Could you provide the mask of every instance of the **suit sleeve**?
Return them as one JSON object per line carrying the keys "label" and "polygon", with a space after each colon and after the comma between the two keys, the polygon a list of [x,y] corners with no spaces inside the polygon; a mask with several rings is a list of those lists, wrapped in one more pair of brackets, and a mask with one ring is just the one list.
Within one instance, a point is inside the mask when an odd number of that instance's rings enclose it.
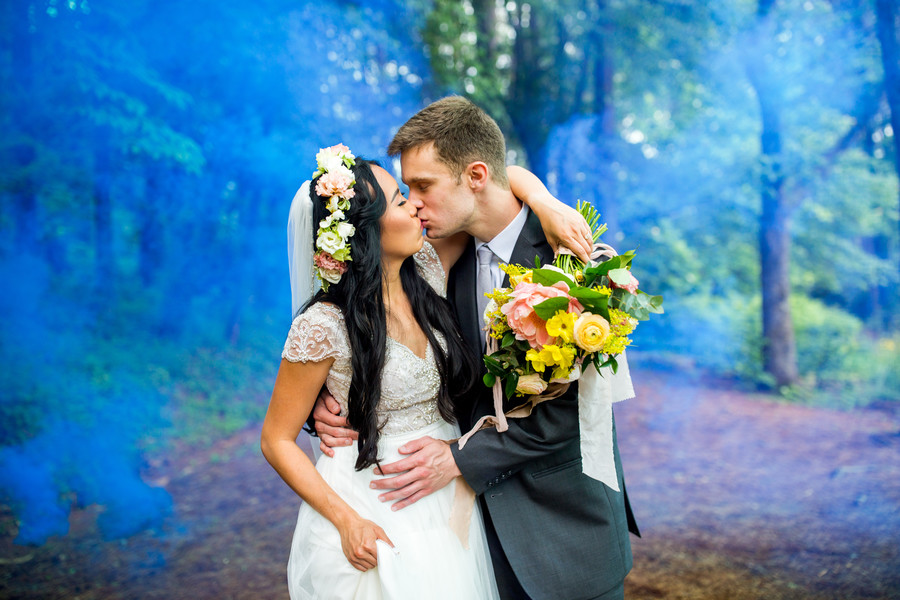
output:
{"label": "suit sleeve", "polygon": [[561,397],[537,405],[528,417],[508,420],[509,429],[501,434],[494,428],[484,429],[473,435],[461,451],[456,443],[451,445],[451,450],[462,476],[478,495],[483,493],[491,482],[507,478],[532,461],[552,454],[577,440],[579,435],[577,385],[573,383]]}

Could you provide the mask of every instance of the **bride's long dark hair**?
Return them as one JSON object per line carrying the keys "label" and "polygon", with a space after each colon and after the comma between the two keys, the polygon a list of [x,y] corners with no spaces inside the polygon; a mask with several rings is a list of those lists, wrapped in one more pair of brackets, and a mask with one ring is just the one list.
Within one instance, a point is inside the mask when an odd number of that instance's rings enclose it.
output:
{"label": "bride's long dark hair", "polygon": [[[348,262],[348,269],[337,284],[331,284],[327,292],[319,291],[308,303],[304,310],[316,302],[329,302],[339,307],[343,314],[351,348],[352,378],[349,393],[349,425],[359,432],[357,471],[378,463],[377,446],[380,435],[376,411],[382,393],[381,378],[386,358],[386,313],[383,298],[383,276],[381,242],[381,217],[388,207],[385,195],[371,169],[379,163],[356,158],[356,164],[352,169],[356,182],[350,209],[344,212],[357,231],[350,239],[352,260]],[[453,398],[465,393],[471,388],[476,371],[474,362],[464,345],[460,330],[448,301],[438,295],[418,273],[412,256],[403,261],[400,271],[402,286],[409,299],[415,319],[425,334],[432,349],[440,376],[438,411],[447,422],[454,422]],[[310,187],[310,195],[313,205],[313,240],[320,221],[328,215],[324,199],[316,195],[314,179]],[[446,352],[438,341],[434,332],[440,332],[446,342]]]}

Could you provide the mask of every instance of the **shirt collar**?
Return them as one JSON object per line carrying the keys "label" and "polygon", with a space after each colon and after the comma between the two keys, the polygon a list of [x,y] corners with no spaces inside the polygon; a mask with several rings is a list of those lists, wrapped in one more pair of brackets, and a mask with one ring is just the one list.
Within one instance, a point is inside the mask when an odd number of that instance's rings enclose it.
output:
{"label": "shirt collar", "polygon": [[488,242],[484,242],[476,237],[475,242],[476,252],[482,246],[486,244],[491,250],[502,262],[507,263],[510,261],[513,252],[517,241],[527,219],[529,208],[524,203],[516,216],[504,229]]}

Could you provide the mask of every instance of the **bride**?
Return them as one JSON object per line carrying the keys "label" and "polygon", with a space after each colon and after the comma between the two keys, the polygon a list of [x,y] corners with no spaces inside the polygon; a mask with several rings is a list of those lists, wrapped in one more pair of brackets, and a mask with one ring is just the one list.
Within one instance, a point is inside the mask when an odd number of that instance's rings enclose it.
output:
{"label": "bride", "polygon": [[[471,388],[477,370],[464,349],[461,333],[445,297],[446,273],[461,249],[446,241],[439,252],[424,240],[415,207],[404,198],[394,177],[375,163],[355,158],[346,146],[339,145],[319,151],[314,181],[297,194],[292,219],[298,221],[296,237],[309,243],[295,243],[291,268],[295,308],[305,304],[290,328],[261,436],[261,448],[267,460],[302,500],[287,568],[291,599],[497,598],[497,592],[480,517],[469,518],[468,535],[450,529],[449,521],[456,483],[397,513],[370,488],[378,462],[398,460],[401,445],[425,435],[448,441],[459,436],[452,409],[452,400]],[[328,388],[359,435],[356,446],[335,448],[332,456],[322,456],[314,466],[295,442],[323,386]],[[547,195],[533,194],[535,177],[517,175],[509,178],[518,197],[544,202]],[[300,298],[299,289],[311,290],[313,272],[323,287],[312,298]],[[556,222],[553,229],[563,231],[568,223]]]}

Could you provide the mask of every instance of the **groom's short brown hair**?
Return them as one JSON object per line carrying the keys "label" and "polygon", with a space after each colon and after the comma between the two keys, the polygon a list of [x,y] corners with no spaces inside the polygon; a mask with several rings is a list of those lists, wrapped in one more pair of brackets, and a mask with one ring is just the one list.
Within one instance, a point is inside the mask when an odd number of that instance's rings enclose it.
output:
{"label": "groom's short brown hair", "polygon": [[401,126],[388,147],[388,156],[396,156],[408,150],[433,142],[438,160],[448,166],[452,174],[459,179],[467,166],[472,162],[481,161],[487,164],[493,181],[504,189],[510,189],[506,173],[506,149],[504,136],[496,122],[474,103],[460,96],[449,96],[433,103],[422,109]]}

